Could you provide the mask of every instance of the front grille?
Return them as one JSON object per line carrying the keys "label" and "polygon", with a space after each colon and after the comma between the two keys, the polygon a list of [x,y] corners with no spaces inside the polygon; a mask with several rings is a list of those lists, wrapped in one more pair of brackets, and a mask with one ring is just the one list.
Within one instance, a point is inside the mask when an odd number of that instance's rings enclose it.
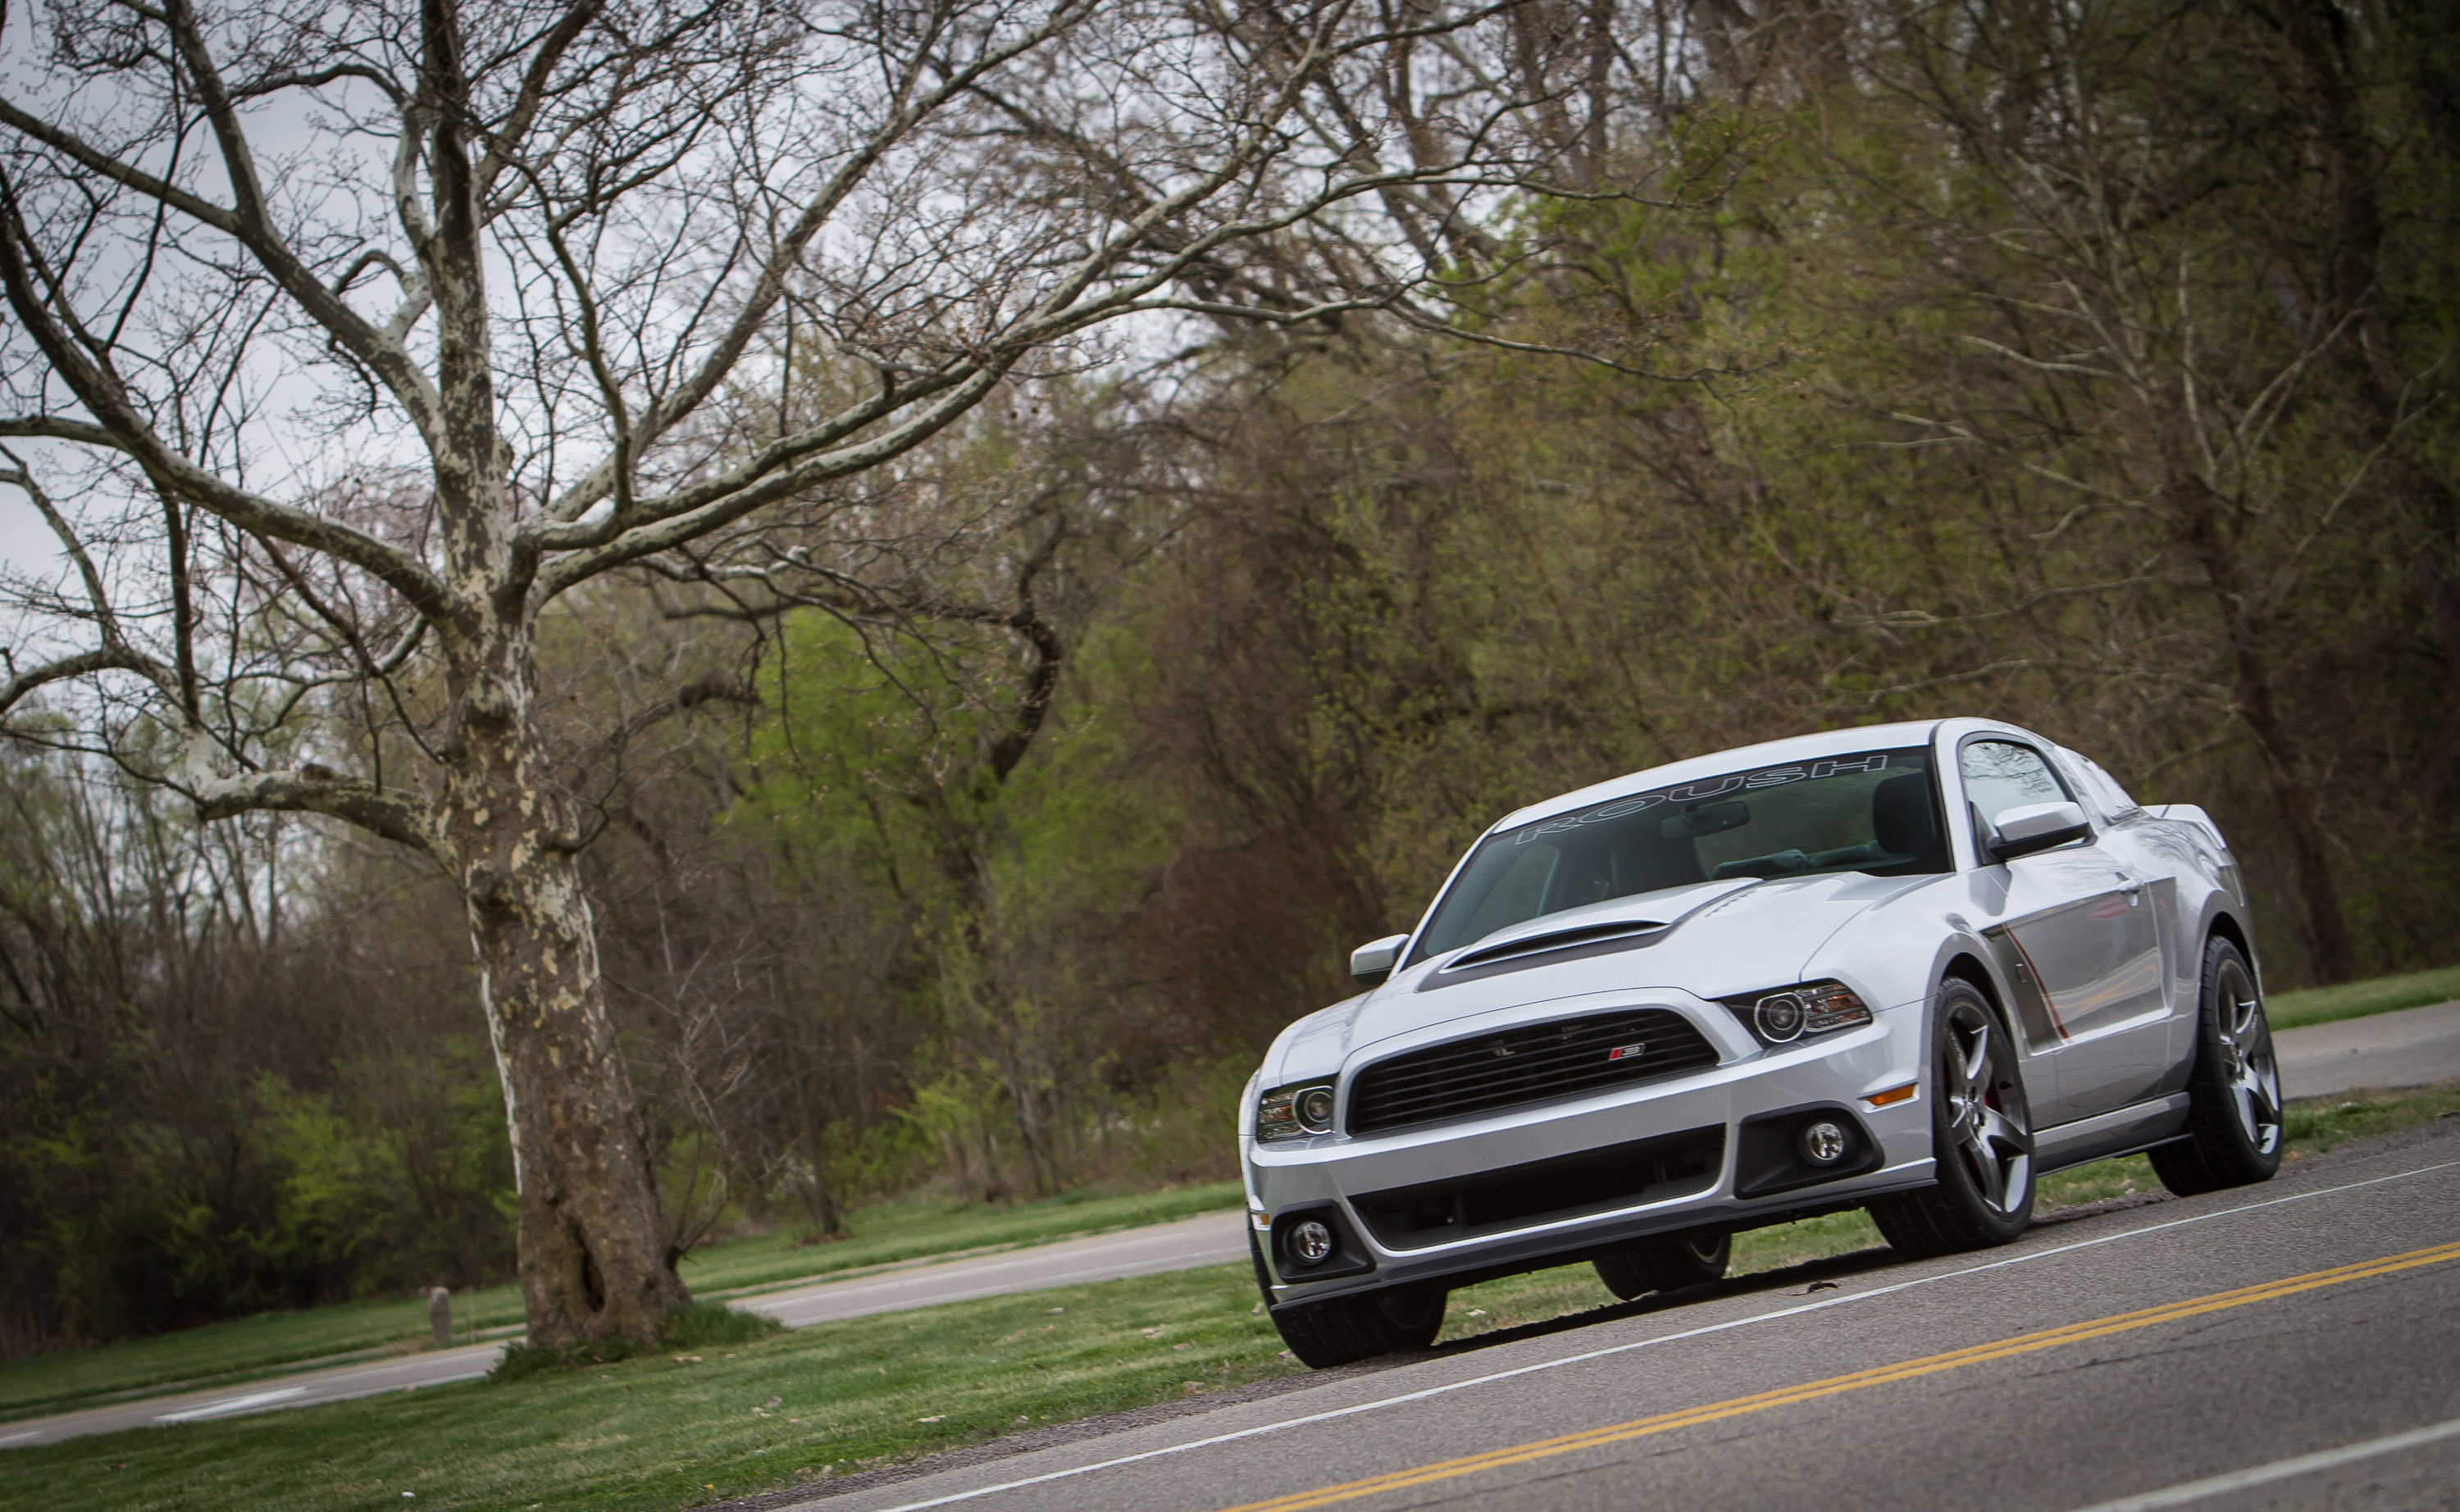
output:
{"label": "front grille", "polygon": [[1513,1028],[1410,1052],[1371,1065],[1353,1078],[1347,1127],[1356,1136],[1595,1093],[1602,1089],[1691,1072],[1717,1064],[1717,1052],[1682,1015],[1663,1009],[1639,1009]]}
{"label": "front grille", "polygon": [[1357,1195],[1351,1204],[1380,1243],[1391,1250],[1412,1249],[1695,1194],[1712,1188],[1723,1167],[1724,1125],[1707,1126],[1483,1173],[1458,1180]]}

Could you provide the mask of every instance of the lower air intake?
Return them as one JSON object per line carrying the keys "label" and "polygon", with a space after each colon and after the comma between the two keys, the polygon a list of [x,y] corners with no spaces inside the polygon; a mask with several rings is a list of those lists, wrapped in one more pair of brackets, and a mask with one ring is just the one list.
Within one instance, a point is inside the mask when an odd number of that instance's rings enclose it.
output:
{"label": "lower air intake", "polygon": [[1722,1169],[1726,1130],[1712,1125],[1457,1179],[1353,1196],[1351,1205],[1378,1241],[1390,1250],[1417,1248],[1693,1194],[1712,1187]]}

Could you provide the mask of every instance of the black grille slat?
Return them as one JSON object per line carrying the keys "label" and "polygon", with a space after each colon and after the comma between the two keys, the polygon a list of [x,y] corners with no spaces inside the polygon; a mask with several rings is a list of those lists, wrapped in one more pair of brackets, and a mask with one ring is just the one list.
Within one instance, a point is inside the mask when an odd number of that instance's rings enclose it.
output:
{"label": "black grille slat", "polygon": [[[1719,1058],[1712,1045],[1686,1019],[1669,1010],[1643,1009],[1524,1026],[1410,1052],[1368,1066],[1353,1078],[1348,1106],[1348,1132],[1359,1135],[1561,1098],[1713,1066]],[[1641,1054],[1614,1062],[1603,1058],[1613,1049],[1635,1044],[1645,1046]]]}

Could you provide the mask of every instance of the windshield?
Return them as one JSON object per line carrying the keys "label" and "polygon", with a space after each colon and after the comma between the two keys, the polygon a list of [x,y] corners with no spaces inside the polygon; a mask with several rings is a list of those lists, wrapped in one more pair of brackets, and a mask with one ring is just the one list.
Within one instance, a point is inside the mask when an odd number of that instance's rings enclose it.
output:
{"label": "windshield", "polygon": [[1462,947],[1526,921],[1604,901],[1715,879],[1790,877],[1846,871],[1889,876],[1944,872],[1951,869],[1926,748],[1859,753],[1747,771],[1628,796],[1490,836],[1481,842],[1441,902],[1411,956],[1411,963]]}

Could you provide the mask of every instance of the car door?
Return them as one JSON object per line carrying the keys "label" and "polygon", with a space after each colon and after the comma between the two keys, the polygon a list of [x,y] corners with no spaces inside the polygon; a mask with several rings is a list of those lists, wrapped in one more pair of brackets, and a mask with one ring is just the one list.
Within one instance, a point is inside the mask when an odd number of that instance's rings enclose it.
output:
{"label": "car door", "polygon": [[[2020,1026],[2035,1056],[2054,1067],[2047,1097],[2035,1097],[2035,1126],[2046,1127],[2108,1112],[2154,1095],[2167,1065],[2167,999],[2158,927],[2146,881],[2096,837],[2000,863],[1981,853],[1973,901],[1987,914],[1983,926],[2018,992]],[[1988,842],[2000,813],[2028,805],[2078,800],[2041,752],[2012,737],[1972,736],[1960,744],[1958,768],[1980,846]]]}

